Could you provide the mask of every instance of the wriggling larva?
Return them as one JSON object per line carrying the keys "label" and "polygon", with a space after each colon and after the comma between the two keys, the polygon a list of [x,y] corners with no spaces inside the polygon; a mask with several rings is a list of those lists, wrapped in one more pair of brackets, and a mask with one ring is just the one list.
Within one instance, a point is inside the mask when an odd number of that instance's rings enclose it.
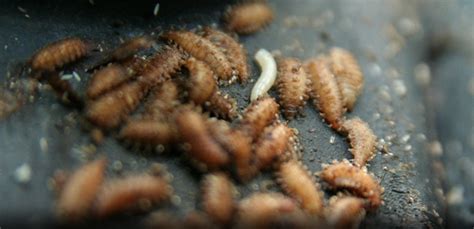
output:
{"label": "wriggling larva", "polygon": [[214,78],[214,74],[211,68],[207,64],[192,57],[186,61],[185,67],[189,70],[190,78],[187,84],[188,91],[190,100],[194,102],[195,104],[199,105],[209,100],[209,98],[213,95],[216,90],[216,83]]}
{"label": "wriggling larva", "polygon": [[106,92],[130,78],[130,76],[127,71],[125,67],[117,64],[111,64],[94,73],[87,89],[87,97],[91,99],[96,98]]}
{"label": "wriggling larva", "polygon": [[229,163],[229,156],[225,151],[211,136],[209,132],[205,121],[201,114],[190,110],[184,110],[179,112],[176,118],[176,122],[178,130],[181,136],[181,141],[189,146],[189,153],[191,157],[204,164],[211,169],[223,166]]}
{"label": "wriggling larva", "polygon": [[252,139],[257,139],[258,135],[264,130],[264,128],[271,124],[276,119],[278,111],[278,105],[273,98],[269,97],[263,97],[255,101],[250,104],[244,113],[241,122],[241,129],[248,133],[248,135],[252,137]]}
{"label": "wriggling larva", "polygon": [[232,120],[236,118],[238,116],[237,107],[237,101],[232,97],[228,94],[222,94],[219,90],[215,90],[207,102],[204,103],[206,109],[208,110],[218,117],[228,120]]}
{"label": "wriggling larva", "polygon": [[173,113],[176,107],[180,104],[178,96],[179,96],[179,89],[175,82],[171,80],[169,80],[154,88],[151,93],[152,95],[150,100],[145,105],[145,110],[143,116],[144,119],[161,120],[168,120],[169,115]]}
{"label": "wriggling larva", "polygon": [[285,214],[290,214],[298,210],[298,208],[293,200],[279,193],[270,192],[268,193],[255,193],[244,199],[239,202],[238,207],[238,219],[243,226],[259,226],[266,225]]}
{"label": "wriggling larva", "polygon": [[227,28],[232,31],[242,34],[248,34],[253,33],[257,31],[268,24],[273,20],[273,11],[265,1],[252,1],[254,2],[245,3],[234,6],[229,9],[224,18],[227,23]]}
{"label": "wriggling larva", "polygon": [[291,119],[295,117],[298,112],[300,112],[306,103],[310,89],[310,82],[306,73],[301,63],[298,59],[294,58],[287,58],[278,61],[278,67],[277,86],[279,94],[280,105],[283,107],[286,118]]}
{"label": "wriggling larva", "polygon": [[341,120],[344,112],[342,99],[335,76],[331,72],[327,63],[327,61],[323,56],[318,58],[309,60],[306,64],[306,68],[310,76],[311,82],[311,95],[323,117],[334,130],[339,130],[341,125]]}
{"label": "wriggling larva", "polygon": [[103,128],[110,129],[118,126],[122,120],[126,118],[130,112],[136,108],[143,97],[147,90],[147,86],[140,82],[131,82],[131,83],[123,85],[113,91],[109,92],[95,100],[90,102],[86,108],[86,116],[94,124]]}
{"label": "wriggling larva", "polygon": [[93,74],[86,92],[88,99],[94,99],[117,87],[128,80],[130,80],[144,69],[148,62],[148,61],[140,57],[133,57],[128,59],[121,64],[111,64],[97,71]]}
{"label": "wriggling larva", "polygon": [[178,50],[172,47],[168,47],[153,56],[149,62],[141,77],[138,80],[121,86],[115,90],[105,94],[89,104],[87,108],[86,114],[89,120],[100,127],[107,128],[112,128],[117,127],[124,118],[137,107],[139,103],[150,88],[164,81],[172,75],[184,62],[184,55]]}
{"label": "wriggling larva", "polygon": [[52,43],[39,50],[32,58],[30,63],[33,70],[40,71],[53,71],[58,68],[64,65],[72,62],[84,56],[89,52],[90,48],[86,42],[79,38],[67,38]]}
{"label": "wriggling larva", "polygon": [[125,139],[134,143],[137,143],[155,146],[160,145],[169,144],[176,141],[178,133],[174,126],[171,124],[163,121],[155,120],[140,119],[138,120],[133,120],[128,122],[126,126],[122,128],[119,135],[121,139]]}
{"label": "wriggling larva", "polygon": [[236,173],[240,180],[244,182],[249,180],[251,178],[257,173],[257,169],[254,160],[254,156],[252,152],[252,139],[240,130],[231,128],[229,124],[225,121],[213,119],[208,120],[208,127],[210,132],[212,136],[225,150],[231,154],[235,163]]}
{"label": "wriggling larva", "polygon": [[284,153],[287,149],[289,145],[290,139],[294,134],[292,129],[290,129],[287,125],[283,124],[275,124],[277,125],[267,127],[261,135],[259,139],[256,143],[255,153],[257,160],[257,164],[259,169],[263,169],[271,165],[273,161]]}
{"label": "wriggling larva", "polygon": [[290,160],[290,161],[282,163],[279,167],[277,174],[277,178],[283,189],[291,196],[300,202],[302,208],[308,213],[312,215],[322,216],[323,212],[324,203],[323,198],[323,194],[320,189],[319,185],[316,183],[314,179],[310,174],[307,168],[302,165],[301,162]]}
{"label": "wriggling larva", "polygon": [[255,55],[255,58],[261,69],[261,73],[258,79],[252,89],[250,99],[252,102],[262,96],[264,96],[273,85],[276,79],[277,73],[277,66],[274,58],[271,53],[264,49],[260,49]]}
{"label": "wriggling larva", "polygon": [[346,160],[340,162],[336,162],[332,164],[325,167],[322,171],[320,177],[334,189],[346,189],[352,192],[358,196],[364,198],[368,200],[372,209],[378,208],[382,202],[382,195],[383,189],[375,179],[374,177],[369,174],[365,171],[351,164]]}
{"label": "wriggling larva", "polygon": [[181,47],[192,56],[199,60],[206,62],[210,66],[220,79],[225,80],[229,80],[234,74],[231,64],[223,52],[210,41],[194,33],[187,31],[172,31],[164,34],[163,37],[170,40],[174,41],[177,45]]}
{"label": "wriggling larva", "polygon": [[219,224],[225,224],[229,223],[232,217],[235,210],[234,193],[233,195],[234,189],[233,185],[229,179],[225,174],[221,173],[213,173],[205,176],[202,184],[202,201],[203,209],[213,220]]}
{"label": "wriggling larva", "polygon": [[133,175],[120,179],[113,180],[105,184],[98,196],[96,206],[96,212],[98,216],[102,218],[130,209],[137,207],[145,201],[149,201],[149,203],[157,203],[165,201],[171,197],[173,190],[168,181],[161,177],[145,174],[140,175]]}
{"label": "wriggling larva", "polygon": [[329,206],[326,210],[326,219],[328,224],[336,228],[357,228],[365,216],[366,212],[364,207],[366,202],[362,199],[356,197],[346,196],[341,197],[337,196],[330,199]]}
{"label": "wriggling larva", "polygon": [[185,61],[187,57],[182,51],[177,48],[173,46],[165,46],[163,49],[152,56],[147,63],[142,73],[142,77],[138,78],[138,80],[143,81],[150,87],[154,86],[163,82],[171,78],[171,75],[181,68]]}
{"label": "wriggling larva", "polygon": [[243,46],[235,39],[229,35],[223,32],[209,27],[204,27],[204,37],[209,40],[218,47],[222,49],[224,53],[228,56],[228,59],[237,71],[240,82],[242,83],[247,81],[249,76],[249,70],[247,62],[247,54]]}
{"label": "wriggling larva", "polygon": [[363,121],[359,118],[352,118],[344,121],[342,127],[343,131],[348,134],[348,139],[350,143],[351,147],[350,151],[354,156],[354,164],[359,167],[363,166],[375,156],[376,144],[376,137],[372,130],[367,123]]}
{"label": "wriggling larva", "polygon": [[110,53],[109,59],[113,61],[119,61],[124,60],[132,56],[141,50],[147,49],[151,47],[155,42],[151,37],[147,36],[140,36],[138,37],[132,38],[126,41],[121,44],[114,50]]}
{"label": "wriggling larva", "polygon": [[85,165],[80,168],[70,176],[64,187],[63,187],[58,200],[56,208],[58,216],[63,220],[70,221],[76,221],[82,219],[90,214],[90,211],[104,178],[104,172],[106,164],[106,159],[99,159]]}
{"label": "wriggling larva", "polygon": [[127,123],[121,130],[120,134],[120,138],[136,143],[154,146],[169,144],[178,140],[178,134],[174,122],[171,122],[169,118],[178,104],[178,89],[176,85],[173,81],[167,81],[157,87],[152,92],[152,99],[145,106],[145,110],[141,117],[137,119],[130,119]]}
{"label": "wriggling larva", "polygon": [[330,51],[330,61],[331,69],[335,76],[338,83],[341,94],[344,102],[344,106],[349,110],[352,110],[355,103],[363,88],[364,78],[359,66],[356,60],[352,54],[346,50],[339,48],[332,48]]}

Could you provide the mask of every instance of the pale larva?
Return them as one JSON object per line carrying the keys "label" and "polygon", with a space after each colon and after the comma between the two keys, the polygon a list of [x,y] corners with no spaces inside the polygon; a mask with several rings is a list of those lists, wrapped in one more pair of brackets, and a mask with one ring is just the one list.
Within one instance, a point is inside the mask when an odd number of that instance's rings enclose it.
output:
{"label": "pale larva", "polygon": [[255,58],[260,67],[262,72],[257,81],[252,89],[250,100],[253,101],[262,96],[265,95],[275,82],[277,74],[277,67],[276,62],[274,58],[271,53],[264,49],[260,49],[255,55]]}

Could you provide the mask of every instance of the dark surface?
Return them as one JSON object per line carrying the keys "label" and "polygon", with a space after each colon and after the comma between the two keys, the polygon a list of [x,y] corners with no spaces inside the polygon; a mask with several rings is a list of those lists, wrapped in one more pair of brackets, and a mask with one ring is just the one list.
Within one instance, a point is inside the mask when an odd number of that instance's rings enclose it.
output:
{"label": "dark surface", "polygon": [[[381,223],[391,227],[406,226],[418,227],[429,226],[438,227],[444,214],[444,207],[434,195],[440,188],[437,173],[432,173],[432,159],[426,148],[427,142],[438,138],[461,137],[455,130],[464,129],[462,125],[456,129],[449,125],[452,118],[444,109],[460,110],[457,114],[464,114],[465,103],[447,103],[451,107],[435,107],[425,98],[426,90],[416,85],[413,75],[414,66],[421,62],[436,63],[430,59],[436,51],[429,46],[430,30],[424,27],[438,17],[426,9],[424,3],[389,1],[308,1],[270,1],[277,13],[276,20],[266,29],[253,35],[240,38],[251,57],[260,48],[279,50],[286,56],[305,58],[316,55],[332,46],[340,46],[351,50],[358,59],[366,78],[364,91],[350,117],[358,116],[367,121],[379,137],[390,143],[389,154],[378,153],[369,168],[385,187],[384,204],[377,212],[368,215],[363,225],[372,228]],[[73,169],[85,161],[104,154],[109,158],[109,177],[119,176],[112,168],[115,161],[122,161],[123,173],[141,171],[154,162],[164,162],[174,177],[173,184],[177,194],[182,200],[179,206],[170,206],[182,213],[196,208],[199,177],[179,155],[144,155],[127,148],[111,136],[90,155],[83,150],[92,144],[82,124],[80,113],[59,103],[51,91],[41,90],[32,98],[25,98],[28,102],[17,112],[0,122],[0,226],[21,224],[27,226],[53,225],[54,194],[48,188],[48,180],[56,169]],[[119,44],[120,40],[147,32],[161,32],[162,28],[171,26],[191,28],[217,22],[226,6],[218,1],[199,1],[199,3],[173,4],[162,1],[158,17],[153,17],[154,1],[119,2],[95,0],[95,6],[86,1],[17,1],[0,3],[0,73],[0,77],[8,88],[12,82],[22,82],[17,75],[18,64],[24,63],[35,50],[50,42],[68,36],[80,36],[99,44],[106,50]],[[290,126],[298,128],[301,141],[305,147],[304,162],[314,172],[321,170],[321,163],[328,163],[335,159],[351,158],[345,140],[325,125],[316,110],[308,105],[304,117],[290,122]],[[463,193],[472,199],[472,167],[465,165],[469,171],[458,177],[454,171],[443,183],[445,191],[452,184],[468,183]],[[241,108],[247,106],[252,82],[244,86],[234,85],[227,89],[237,99]],[[471,199],[461,205],[450,207],[451,223],[469,224],[468,218],[456,218],[456,211],[472,211],[473,205]],[[24,163],[28,163],[32,170],[31,180],[25,184],[18,184],[13,175],[16,169]],[[81,82],[71,81],[78,88],[83,88],[88,76],[83,70],[85,66],[101,56],[96,52],[92,57],[72,68],[81,75]],[[433,75],[449,74],[455,67],[461,76],[464,72],[454,57],[451,62],[433,68]],[[259,189],[261,181],[272,177],[266,173],[245,187],[239,187],[242,197],[251,190]],[[470,132],[472,136],[473,112],[471,107],[470,116],[462,117],[471,127]],[[443,91],[446,84],[433,77],[433,84]],[[415,24],[415,29],[406,29],[403,24],[403,18]],[[467,146],[459,153],[472,157],[472,149]],[[252,62],[252,79],[258,76],[257,66]],[[470,61],[461,66],[472,72],[472,54]],[[27,10],[29,18],[17,9],[18,5]],[[447,166],[454,155],[444,154]],[[406,85],[407,95],[400,92],[400,84]],[[40,141],[47,142],[47,150],[41,150]],[[444,7],[454,7],[441,1],[436,3]],[[465,73],[465,78],[472,78],[472,74]],[[334,145],[329,142],[333,135],[335,139]],[[139,217],[127,217],[133,222]],[[441,114],[433,116],[433,109]],[[466,138],[462,144],[473,141]],[[435,3],[429,7],[439,9]],[[424,104],[428,104],[429,117]],[[457,57],[466,60],[465,56]]]}

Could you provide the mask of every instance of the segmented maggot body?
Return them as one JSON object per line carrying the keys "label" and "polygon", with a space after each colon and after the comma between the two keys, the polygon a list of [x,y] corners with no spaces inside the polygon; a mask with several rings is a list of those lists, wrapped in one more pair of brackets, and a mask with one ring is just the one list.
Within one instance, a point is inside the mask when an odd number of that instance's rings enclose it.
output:
{"label": "segmented maggot body", "polygon": [[236,5],[231,7],[226,14],[224,19],[227,24],[227,29],[234,31],[240,34],[248,34],[253,33],[259,30],[270,23],[273,19],[273,12],[269,5],[264,1],[248,1],[248,2]]}
{"label": "segmented maggot body", "polygon": [[115,90],[108,93],[89,103],[86,108],[86,115],[89,120],[96,125],[103,128],[109,129],[117,127],[128,115],[131,111],[135,110],[147,91],[147,87],[140,82],[131,82],[131,83],[122,85]]}
{"label": "segmented maggot body", "polygon": [[125,139],[134,143],[136,143],[154,146],[161,145],[166,145],[174,142],[178,139],[178,134],[175,126],[170,123],[158,120],[137,119],[139,120],[130,120],[121,130],[119,136],[121,139]]}
{"label": "segmented maggot body", "polygon": [[341,48],[336,47],[331,49],[329,54],[331,70],[336,77],[342,97],[344,102],[344,106],[349,110],[352,110],[357,98],[361,94],[363,87],[364,81],[364,77],[358,64],[357,61],[352,54],[348,51]]}
{"label": "segmented maggot body", "polygon": [[226,80],[230,80],[234,74],[231,64],[223,52],[210,41],[192,32],[186,31],[171,31],[164,34],[163,37],[174,42],[179,46],[183,48],[184,50],[197,59],[206,62],[213,70],[217,75],[219,79]]}
{"label": "segmented maggot body", "polygon": [[83,40],[79,38],[67,38],[52,43],[39,50],[31,59],[31,66],[33,70],[38,71],[53,71],[58,68],[64,65],[75,61],[84,56],[89,52],[90,48],[88,44]]}
{"label": "segmented maggot body", "polygon": [[130,75],[126,69],[126,68],[118,64],[111,64],[99,70],[93,74],[86,92],[88,99],[94,99],[98,97],[108,91],[109,91],[122,83],[127,80],[130,79]]}
{"label": "segmented maggot body", "polygon": [[159,120],[163,121],[168,120],[170,116],[174,111],[176,107],[180,104],[178,96],[179,96],[179,89],[175,82],[171,80],[169,80],[156,87],[152,89],[150,99],[145,105],[145,110],[142,118],[150,120]]}
{"label": "segmented maggot body", "polygon": [[345,111],[343,107],[343,102],[342,97],[339,90],[337,82],[335,77],[330,70],[327,61],[327,59],[323,57],[318,58],[309,60],[306,64],[306,68],[310,76],[311,84],[311,95],[317,106],[324,118],[331,127],[336,130],[339,130],[341,125],[342,117]]}
{"label": "segmented maggot body", "polygon": [[257,160],[258,168],[263,169],[271,165],[273,161],[283,154],[287,149],[289,145],[290,139],[294,134],[292,129],[291,129],[285,124],[275,124],[277,125],[267,127],[261,135],[256,144],[255,153]]}
{"label": "segmented maggot body", "polygon": [[161,83],[171,78],[174,73],[181,68],[187,58],[187,57],[182,51],[177,48],[173,46],[166,46],[160,51],[155,54],[150,58],[139,79],[144,82],[151,87]]}
{"label": "segmented maggot body", "polygon": [[106,159],[99,159],[85,165],[80,168],[69,177],[62,190],[58,199],[56,209],[57,213],[61,220],[68,221],[77,221],[89,216],[95,199],[104,179],[104,172],[106,165]]}
{"label": "segmented maggot body", "polygon": [[198,105],[202,104],[209,100],[216,90],[217,86],[212,69],[204,62],[195,59],[192,57],[187,60],[185,65],[189,72],[189,81],[186,82],[186,87],[188,90],[189,95],[189,99]]}
{"label": "segmented maggot body", "polygon": [[314,177],[311,176],[307,168],[301,164],[301,162],[290,160],[291,161],[284,162],[280,165],[277,174],[277,178],[282,187],[286,192],[300,203],[303,210],[304,210],[309,214],[319,216],[323,216],[324,205],[323,194],[321,191],[319,185],[315,181]]}
{"label": "segmented maggot body", "polygon": [[226,55],[236,71],[237,71],[240,82],[242,83],[247,81],[249,77],[249,68],[247,62],[247,55],[246,51],[242,45],[238,43],[238,41],[228,34],[224,32],[208,27],[204,27],[204,37],[209,40],[218,47],[221,48]]}
{"label": "segmented maggot body", "polygon": [[234,194],[234,188],[232,183],[226,175],[222,173],[212,173],[205,176],[202,185],[202,193],[203,191],[202,200],[203,210],[209,215],[212,220],[219,224],[224,225],[230,222],[233,216],[235,209]]}
{"label": "segmented maggot body", "polygon": [[229,163],[229,155],[225,151],[212,137],[208,130],[207,124],[201,114],[191,110],[186,110],[184,109],[177,113],[176,122],[177,126],[182,142],[186,144],[191,157],[207,166],[207,168],[212,169],[221,167]]}
{"label": "segmented maggot body", "polygon": [[222,120],[210,119],[208,122],[208,127],[211,134],[214,139],[232,156],[234,163],[237,175],[241,181],[247,181],[251,178],[256,174],[257,170],[256,166],[254,162],[254,156],[252,152],[252,139],[239,129],[235,129],[231,128],[227,122]]}
{"label": "segmented maggot body", "polygon": [[291,214],[298,210],[296,203],[291,199],[279,193],[270,192],[268,193],[254,193],[239,202],[238,207],[238,220],[242,227],[245,228],[245,226],[253,228],[256,227],[268,226],[271,225],[271,222],[275,222],[278,218],[286,214]]}
{"label": "segmented maggot body", "polygon": [[173,192],[173,190],[168,181],[162,177],[145,174],[141,174],[137,175],[131,175],[127,177],[110,181],[106,184],[104,186],[98,196],[96,206],[96,212],[99,217],[103,218],[127,210],[132,210],[140,207],[140,203],[149,202],[147,203],[154,204],[169,200]]}
{"label": "segmented maggot body", "polygon": [[354,156],[354,164],[357,166],[362,167],[375,156],[377,139],[371,128],[370,128],[368,124],[359,118],[354,118],[343,121],[342,130],[348,134],[348,139],[350,143],[351,147],[350,151]]}
{"label": "segmented maggot body", "polygon": [[141,50],[147,49],[151,47],[155,42],[151,37],[147,36],[140,36],[129,39],[121,44],[114,50],[110,53],[110,60],[115,61],[119,61],[127,59],[131,57]]}
{"label": "segmented maggot body", "polygon": [[357,167],[353,165],[346,160],[340,162],[336,162],[324,168],[321,173],[321,178],[333,188],[336,189],[346,189],[352,192],[358,196],[364,198],[368,200],[372,209],[376,209],[381,205],[382,201],[382,195],[383,189],[375,178],[369,174],[364,170]]}
{"label": "segmented maggot body", "polygon": [[272,123],[276,119],[278,112],[278,105],[273,98],[269,97],[263,97],[258,99],[250,104],[244,112],[243,117],[241,121],[241,129],[249,134],[252,138],[252,139],[256,140],[258,136],[262,133],[265,128]]}
{"label": "segmented maggot body", "polygon": [[237,101],[232,97],[228,94],[222,94],[222,92],[216,89],[207,102],[204,103],[206,109],[212,113],[216,116],[222,118],[222,119],[231,120],[235,119],[238,115],[237,108]]}
{"label": "segmented maggot body", "polygon": [[348,196],[337,196],[330,199],[329,206],[326,210],[326,219],[329,225],[337,229],[341,228],[358,228],[359,225],[364,218],[366,213],[365,207],[365,201],[360,198]]}
{"label": "segmented maggot body", "polygon": [[279,102],[283,109],[286,118],[291,119],[295,117],[297,113],[301,111],[306,103],[310,90],[310,82],[308,78],[307,74],[301,63],[298,59],[294,58],[285,58],[278,61],[278,67],[277,86],[279,94]]}

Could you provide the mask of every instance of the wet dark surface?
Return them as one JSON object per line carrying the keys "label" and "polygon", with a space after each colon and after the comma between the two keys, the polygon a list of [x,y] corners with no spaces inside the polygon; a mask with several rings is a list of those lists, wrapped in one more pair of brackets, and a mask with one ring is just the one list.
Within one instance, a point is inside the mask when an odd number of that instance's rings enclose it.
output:
{"label": "wet dark surface", "polygon": [[[472,55],[457,55],[432,68],[434,90],[449,90],[449,99],[461,100],[446,107],[434,107],[427,97],[429,87],[417,85],[413,72],[416,65],[422,62],[433,63],[425,53],[434,52],[429,46],[430,28],[424,26],[434,20],[424,8],[424,3],[401,3],[397,1],[324,1],[306,0],[290,4],[286,1],[269,1],[277,13],[276,20],[266,29],[253,35],[239,38],[249,52],[249,61],[258,49],[278,50],[286,56],[305,58],[319,54],[332,46],[341,46],[353,52],[359,61],[366,78],[365,88],[353,112],[348,117],[359,116],[370,124],[379,138],[384,139],[390,153],[377,153],[369,168],[381,182],[385,189],[384,198],[385,203],[377,212],[369,213],[362,225],[374,229],[378,223],[393,227],[406,226],[421,227],[428,226],[439,227],[446,208],[435,193],[440,193],[441,184],[448,191],[451,184],[465,184],[464,195],[471,198],[449,208],[450,224],[470,225],[469,218],[455,213],[467,210],[472,212],[472,166],[464,165],[461,176],[446,167],[449,175],[444,180],[442,175],[432,172],[432,158],[427,146],[430,141],[439,138],[445,139],[473,134],[473,96],[466,100],[470,105],[470,113],[460,112],[466,109],[464,94],[451,93],[458,85],[446,86],[445,78],[435,76],[450,74],[454,68],[464,77],[459,83],[472,78]],[[33,98],[25,97],[26,103],[15,113],[0,122],[0,228],[6,225],[41,226],[54,225],[54,194],[48,187],[48,181],[56,169],[72,169],[89,160],[105,154],[109,160],[109,178],[136,171],[142,171],[155,161],[165,164],[174,177],[173,185],[182,202],[169,208],[182,214],[197,208],[199,176],[177,152],[161,155],[140,153],[126,147],[111,134],[102,145],[95,147],[84,129],[80,113],[59,103],[51,91],[42,89]],[[30,57],[33,52],[45,44],[69,36],[79,36],[100,44],[106,51],[120,43],[120,39],[151,32],[159,32],[170,26],[192,28],[217,22],[227,6],[220,1],[201,1],[179,5],[161,1],[158,17],[153,16],[154,1],[119,2],[96,0],[93,6],[87,1],[20,1],[0,3],[0,80],[17,84],[5,83],[8,88],[18,87],[18,76],[16,69]],[[298,129],[305,149],[304,162],[313,172],[319,171],[322,163],[328,163],[335,159],[351,158],[345,139],[334,132],[322,122],[318,112],[308,104],[305,111],[306,117],[291,121],[289,125]],[[77,89],[83,88],[89,75],[84,72],[85,67],[101,56],[96,52],[92,57],[66,70],[65,73],[77,72],[82,80],[70,79]],[[225,89],[238,100],[239,108],[247,106],[252,83],[242,86],[235,84]],[[32,169],[31,181],[20,185],[14,175],[16,169],[26,162]],[[244,187],[239,187],[242,197],[251,191],[260,189],[262,183],[271,178],[271,174],[264,174]],[[468,155],[472,159],[472,139],[461,140],[461,155]],[[451,127],[455,121],[444,109],[456,110],[466,125]],[[135,224],[141,216],[114,219]],[[443,164],[450,165],[453,156],[445,151]],[[252,60],[252,79],[258,78],[258,68]],[[113,168],[119,161],[123,166],[122,172],[116,172]],[[20,7],[27,11],[28,17],[17,8]],[[449,4],[438,3],[445,7],[454,7]],[[467,132],[455,132],[462,128]],[[429,7],[439,8],[434,4]]]}

